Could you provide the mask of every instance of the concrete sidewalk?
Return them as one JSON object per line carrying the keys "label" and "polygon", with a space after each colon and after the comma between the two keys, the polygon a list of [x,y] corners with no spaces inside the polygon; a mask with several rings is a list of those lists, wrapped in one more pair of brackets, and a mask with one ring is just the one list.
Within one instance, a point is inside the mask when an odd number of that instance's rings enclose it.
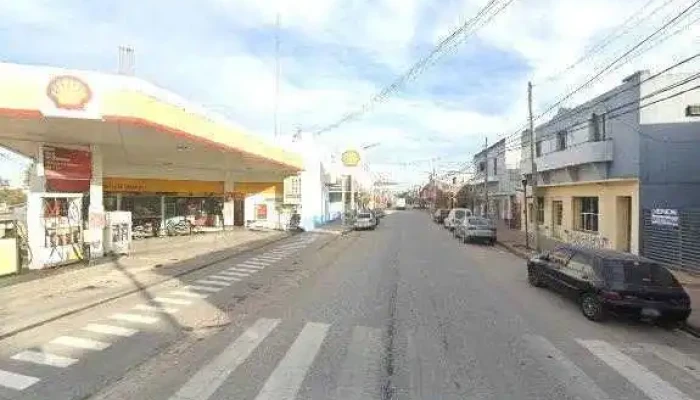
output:
{"label": "concrete sidewalk", "polygon": [[292,235],[288,232],[236,230],[190,236],[154,238],[133,242],[132,254],[128,256],[101,260],[99,264],[90,266],[79,264],[47,270],[26,272],[20,275],[0,279],[0,339],[18,332],[129,294],[178,276],[223,260],[245,251],[260,247]]}
{"label": "concrete sidewalk", "polygon": [[[677,270],[671,269],[671,271],[682,285],[690,297],[693,310],[687,321],[687,329],[700,336],[700,276],[696,276]],[[525,259],[527,259],[535,255],[535,251],[525,246],[525,235],[524,231],[511,229],[501,224],[498,227],[498,243],[511,252]],[[541,238],[541,247],[544,251],[553,249],[559,242],[549,238]]]}
{"label": "concrete sidewalk", "polygon": [[342,235],[352,231],[352,226],[346,225],[342,223],[341,219],[336,219],[318,227],[312,230],[312,232],[327,233],[327,234]]}

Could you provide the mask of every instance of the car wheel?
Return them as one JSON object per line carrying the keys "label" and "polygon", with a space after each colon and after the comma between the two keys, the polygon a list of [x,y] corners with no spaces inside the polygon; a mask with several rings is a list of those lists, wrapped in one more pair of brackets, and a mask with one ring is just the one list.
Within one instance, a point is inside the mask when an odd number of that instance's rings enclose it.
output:
{"label": "car wheel", "polygon": [[537,287],[544,287],[545,285],[543,280],[539,272],[538,272],[532,268],[528,268],[528,281],[532,286]]}
{"label": "car wheel", "polygon": [[583,315],[590,320],[595,322],[601,321],[605,319],[605,312],[603,308],[603,305],[599,299],[595,294],[591,293],[584,293],[580,299],[580,304]]}

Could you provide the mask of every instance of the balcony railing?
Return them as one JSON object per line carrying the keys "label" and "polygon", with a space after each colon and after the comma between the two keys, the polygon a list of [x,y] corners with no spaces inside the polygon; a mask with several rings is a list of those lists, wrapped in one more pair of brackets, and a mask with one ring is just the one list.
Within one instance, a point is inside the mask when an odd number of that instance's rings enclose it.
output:
{"label": "balcony railing", "polygon": [[[537,167],[539,172],[557,169],[590,163],[613,161],[613,140],[605,140],[603,141],[590,141],[577,144],[560,151],[554,151],[540,156],[536,158]],[[523,174],[531,174],[531,163],[530,158],[524,158],[521,162],[521,170]]]}

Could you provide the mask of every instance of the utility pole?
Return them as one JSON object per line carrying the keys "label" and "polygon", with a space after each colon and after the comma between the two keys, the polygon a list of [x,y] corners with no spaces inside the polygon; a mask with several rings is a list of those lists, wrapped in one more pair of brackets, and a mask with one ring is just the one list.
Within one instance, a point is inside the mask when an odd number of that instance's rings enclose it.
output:
{"label": "utility pole", "polygon": [[355,197],[354,183],[353,174],[351,173],[349,179],[350,177],[350,191],[351,211],[353,211],[354,212],[356,210]]}
{"label": "utility pole", "polygon": [[486,136],[485,141],[485,151],[484,149],[485,154],[484,182],[484,197],[485,201],[484,206],[484,217],[488,218],[489,208],[488,185],[488,171],[489,167],[488,150],[488,139]]}
{"label": "utility pole", "polygon": [[346,194],[347,186],[346,175],[341,175],[341,181],[342,213],[342,222],[344,223],[346,222],[347,206]]}
{"label": "utility pole", "polygon": [[[528,81],[528,107],[529,119],[530,141],[531,174],[532,177],[531,186],[534,219],[534,235],[533,239],[536,252],[540,252],[539,233],[539,223],[538,219],[539,213],[539,204],[537,194],[537,167],[535,159],[535,142],[536,138],[535,135],[532,108],[532,83]],[[525,196],[526,202],[525,206],[527,207],[527,197],[525,191]]]}

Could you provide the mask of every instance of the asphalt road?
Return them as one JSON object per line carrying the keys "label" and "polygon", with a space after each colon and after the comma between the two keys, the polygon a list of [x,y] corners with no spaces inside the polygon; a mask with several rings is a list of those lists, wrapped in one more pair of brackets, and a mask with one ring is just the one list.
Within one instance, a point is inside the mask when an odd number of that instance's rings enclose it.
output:
{"label": "asphalt road", "polygon": [[[42,378],[23,390],[0,389],[0,398],[205,400],[212,399],[638,399],[671,400],[700,398],[700,341],[680,331],[670,331],[644,324],[612,321],[601,324],[586,321],[575,304],[549,291],[528,286],[523,261],[498,247],[460,244],[421,211],[403,211],[387,216],[375,231],[354,232],[342,237],[306,233],[255,254],[225,262],[195,276],[149,294],[149,304],[165,290],[170,298],[180,299],[177,287],[194,284],[189,279],[209,281],[239,265],[258,262],[266,268],[205,298],[191,298],[191,305],[170,305],[180,309],[146,328],[133,321],[110,318],[108,324],[95,319],[144,302],[138,296],[56,323],[25,336],[0,343],[0,368]],[[89,323],[140,330],[85,358],[48,377],[8,357],[29,346],[63,335]]]}

